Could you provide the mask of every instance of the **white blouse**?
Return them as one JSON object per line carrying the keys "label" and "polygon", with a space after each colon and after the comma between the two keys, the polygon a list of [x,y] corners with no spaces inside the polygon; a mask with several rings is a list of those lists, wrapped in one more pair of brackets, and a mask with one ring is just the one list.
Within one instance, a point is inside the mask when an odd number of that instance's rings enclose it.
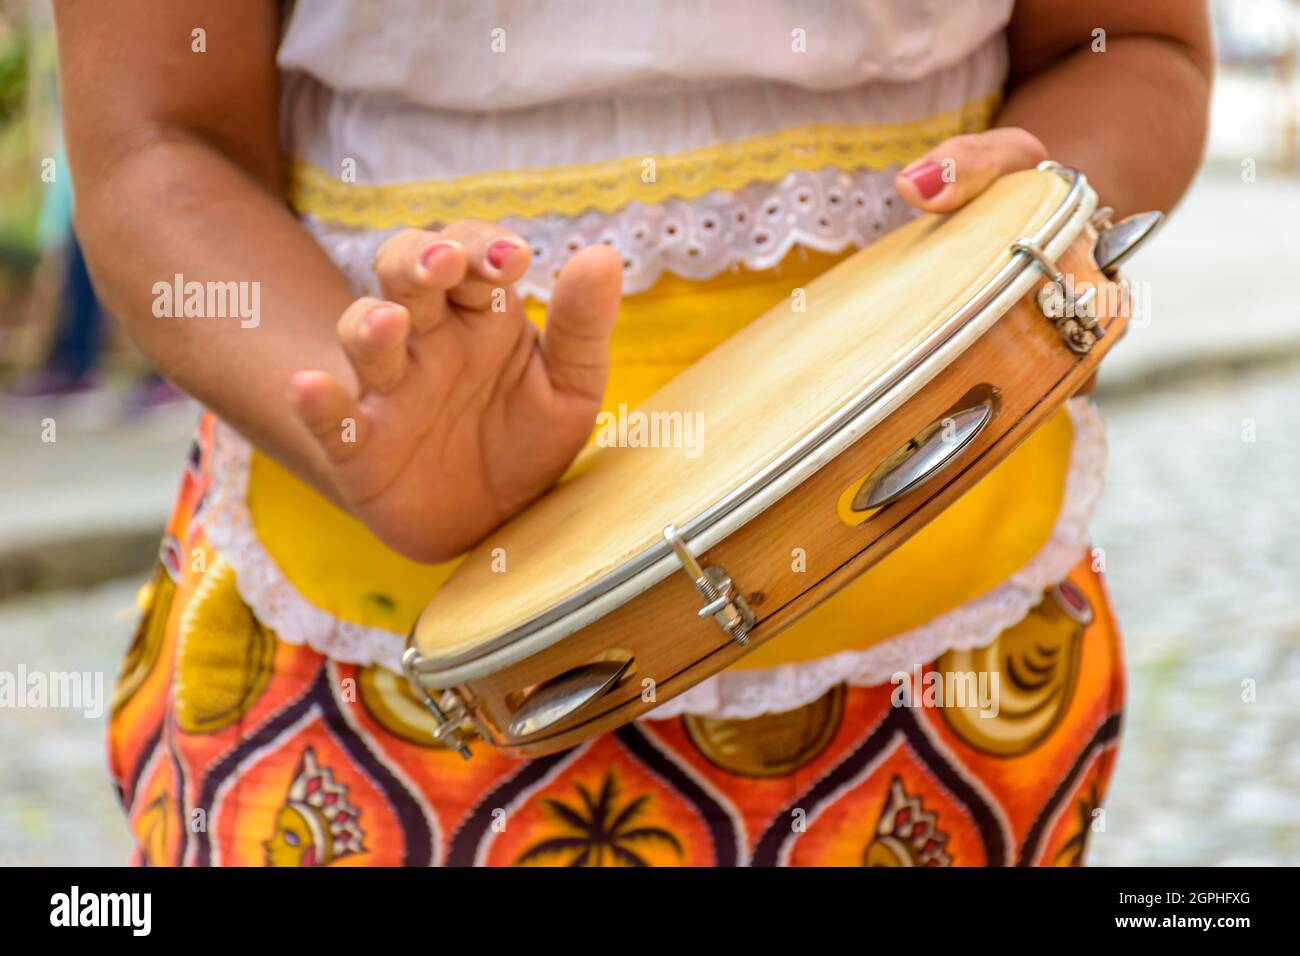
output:
{"label": "white blouse", "polygon": [[395,98],[426,110],[499,114],[585,98],[674,98],[679,95],[778,84],[821,93],[849,90],[871,82],[914,83],[962,62],[1006,27],[1013,0],[504,0],[494,3],[463,0],[295,0],[280,47],[279,64],[283,71],[306,74],[337,94]]}
{"label": "white blouse", "polygon": [[[463,0],[297,0],[287,20],[278,58],[282,72],[283,149],[323,179],[372,186],[457,182],[465,177],[580,166],[623,157],[661,157],[820,123],[865,129],[949,114],[1000,90],[1007,73],[1004,31],[1012,0],[676,0],[536,0],[488,4]],[[867,243],[907,219],[908,209],[890,202],[892,170],[837,167],[766,179],[759,173],[740,187],[706,196],[676,196],[593,211],[545,209],[522,217],[508,206],[484,216],[471,192],[376,229],[340,222],[336,207],[306,211],[308,225],[361,292],[373,293],[368,267],[379,245],[397,226],[437,227],[452,218],[492,218],[534,245],[534,264],[520,291],[545,300],[554,275],[571,251],[593,241],[610,241],[626,255],[625,292],[643,292],[665,271],[700,280],[737,265],[769,269],[797,242],[829,253]],[[766,234],[711,230],[703,220],[760,222],[757,212],[775,198],[804,217],[771,223]],[[643,238],[667,226],[675,241],[647,245]]]}

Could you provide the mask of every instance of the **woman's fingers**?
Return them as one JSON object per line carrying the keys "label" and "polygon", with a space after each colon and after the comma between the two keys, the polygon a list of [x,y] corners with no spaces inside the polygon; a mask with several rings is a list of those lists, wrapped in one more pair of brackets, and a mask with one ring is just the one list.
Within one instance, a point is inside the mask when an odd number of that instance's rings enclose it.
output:
{"label": "woman's fingers", "polygon": [[329,374],[323,371],[299,371],[290,378],[290,400],[304,424],[316,438],[329,460],[338,465],[356,454],[364,439],[362,418],[356,400]]}
{"label": "woman's fingers", "polygon": [[621,299],[622,261],[616,250],[606,245],[596,245],[583,250],[568,261],[556,281],[549,306],[546,325],[541,334],[540,347],[550,380],[556,389],[596,399],[603,395],[609,367],[609,342]]}
{"label": "woman's fingers", "polygon": [[427,331],[437,325],[447,315],[446,292],[463,281],[467,272],[466,250],[459,242],[434,232],[408,228],[389,238],[380,248],[373,265],[384,298],[402,303],[410,309],[413,328],[418,332]]}
{"label": "woman's fingers", "polygon": [[404,378],[408,364],[407,337],[410,331],[411,313],[403,306],[371,298],[361,298],[352,303],[338,321],[337,334],[345,352],[357,373],[364,389],[382,392],[390,391]]}
{"label": "woman's fingers", "polygon": [[465,277],[447,292],[448,299],[459,307],[475,311],[491,311],[496,304],[504,303],[505,290],[523,277],[531,261],[531,250],[525,241],[509,231],[489,223],[475,220],[463,220],[451,224],[439,233],[440,238],[455,240],[464,248],[467,270]]}
{"label": "woman's fingers", "polygon": [[1038,138],[1020,127],[1004,127],[948,139],[901,171],[895,179],[895,189],[909,205],[926,212],[950,212],[956,210],[982,192],[999,176],[1018,170],[1032,168],[1047,158],[1046,149]]}
{"label": "woman's fingers", "polygon": [[509,290],[525,273],[531,260],[531,250],[521,238],[500,227],[478,220],[461,220],[438,232],[413,229],[404,230],[386,240],[375,257],[374,268],[384,297],[410,308],[413,328],[418,334],[432,329],[447,315],[448,303],[466,310],[481,312],[506,311]]}

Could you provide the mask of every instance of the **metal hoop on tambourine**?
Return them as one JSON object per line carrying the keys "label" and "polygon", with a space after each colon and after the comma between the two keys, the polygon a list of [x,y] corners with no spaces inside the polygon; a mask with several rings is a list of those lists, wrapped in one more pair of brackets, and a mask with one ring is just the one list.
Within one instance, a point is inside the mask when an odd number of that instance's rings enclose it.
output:
{"label": "metal hoop on tambourine", "polygon": [[[587,449],[569,477],[486,539],[466,557],[423,612],[407,642],[404,670],[435,716],[437,737],[468,757],[470,732],[513,754],[532,756],[558,751],[629,722],[743,657],[864,572],[934,518],[999,463],[1086,382],[1127,325],[1127,303],[1115,269],[1161,221],[1157,212],[1114,223],[1081,173],[1050,163],[1003,178],[961,211],[947,216],[922,216],[847,259],[808,285],[803,314],[776,306],[668,383],[637,409],[647,415],[699,412],[707,423],[711,447],[694,460],[651,447]],[[796,574],[781,543],[802,541],[808,565]],[[491,557],[501,549],[509,556],[509,572],[494,573]]]}

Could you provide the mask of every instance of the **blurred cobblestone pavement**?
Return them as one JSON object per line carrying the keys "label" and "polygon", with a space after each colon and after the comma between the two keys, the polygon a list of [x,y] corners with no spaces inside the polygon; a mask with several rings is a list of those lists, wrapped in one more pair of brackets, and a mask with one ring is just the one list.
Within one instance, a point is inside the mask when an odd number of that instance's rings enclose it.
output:
{"label": "blurred cobblestone pavement", "polygon": [[[1093,835],[1093,864],[1300,863],[1300,546],[1300,441],[1300,363],[1233,378],[1204,378],[1181,387],[1105,401],[1111,450],[1107,493],[1094,528],[1125,635],[1130,675],[1129,707],[1120,763],[1107,807],[1106,830]],[[116,864],[126,859],[129,844],[103,767],[103,724],[66,711],[6,711],[0,721],[0,834],[0,862]],[[0,669],[18,660],[46,670],[102,670],[110,683],[131,631],[135,581],[116,581],[85,592],[30,596],[0,604]],[[1242,681],[1255,681],[1256,703],[1242,702]],[[1254,442],[1242,440],[1246,420],[1254,420]]]}
{"label": "blurred cobblestone pavement", "polygon": [[[116,865],[126,862],[131,844],[107,774],[104,739],[106,714],[91,720],[79,711],[4,709],[0,715],[0,865]],[[0,670],[15,671],[20,661],[30,671],[95,671],[103,674],[106,698],[136,621],[134,594],[141,581],[116,581],[80,592],[49,592],[0,602]]]}
{"label": "blurred cobblestone pavement", "polygon": [[[1107,806],[1106,831],[1093,834],[1093,864],[1300,864],[1300,547],[1300,366],[1297,362],[1239,377],[1205,378],[1175,389],[1103,403],[1111,452],[1106,490],[1094,526],[1094,541],[1104,551],[1107,579],[1123,630],[1130,678],[1129,701],[1118,769]],[[1245,681],[1254,681],[1255,703],[1242,701]]]}

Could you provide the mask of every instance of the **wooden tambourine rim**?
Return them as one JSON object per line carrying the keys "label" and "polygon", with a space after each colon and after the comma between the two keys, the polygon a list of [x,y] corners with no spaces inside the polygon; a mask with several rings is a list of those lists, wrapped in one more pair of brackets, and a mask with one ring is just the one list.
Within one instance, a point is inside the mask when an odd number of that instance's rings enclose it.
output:
{"label": "wooden tambourine rim", "polygon": [[[705,552],[786,495],[913,396],[1040,282],[1044,276],[1031,256],[1008,250],[1009,261],[985,284],[959,306],[920,343],[870,385],[762,471],[709,508],[679,526],[680,533],[696,554]],[[660,542],[529,620],[462,653],[427,657],[420,654],[417,637],[429,613],[436,611],[436,601],[421,615],[408,641],[408,668],[429,688],[447,688],[481,677],[539,652],[615,610],[682,568],[666,542]],[[1081,172],[1051,165],[1069,184],[1069,191],[1040,228],[1028,237],[1053,260],[1063,254],[1085,227],[1096,208],[1097,198]]]}

